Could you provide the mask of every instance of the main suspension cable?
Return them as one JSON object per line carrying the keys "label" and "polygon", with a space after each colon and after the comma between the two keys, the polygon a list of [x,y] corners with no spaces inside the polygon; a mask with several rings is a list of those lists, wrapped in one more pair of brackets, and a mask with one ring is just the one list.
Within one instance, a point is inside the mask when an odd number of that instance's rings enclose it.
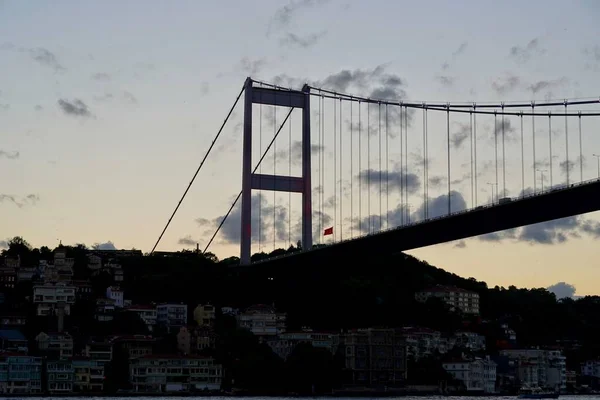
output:
{"label": "main suspension cable", "polygon": [[168,228],[171,222],[183,201],[196,178],[217,141],[223,130],[226,124],[233,112],[242,94],[245,90],[246,82],[245,82],[233,105],[230,109],[225,119],[212,142],[188,185],[174,210],[157,240],[150,253],[151,254],[153,253],[160,242],[164,234]]}
{"label": "main suspension cable", "polygon": [[[262,155],[254,169],[253,168],[252,175],[256,172],[264,159],[273,145],[276,139],[287,121],[292,114],[293,108],[291,108],[279,128]],[[222,220],[203,251],[205,254],[210,246],[223,225],[227,219],[242,195],[242,191],[240,191],[236,198]]]}

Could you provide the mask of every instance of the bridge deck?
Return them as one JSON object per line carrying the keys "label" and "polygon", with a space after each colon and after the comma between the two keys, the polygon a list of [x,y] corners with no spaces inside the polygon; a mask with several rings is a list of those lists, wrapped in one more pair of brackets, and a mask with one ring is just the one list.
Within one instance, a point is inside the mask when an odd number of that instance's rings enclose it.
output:
{"label": "bridge deck", "polygon": [[555,189],[538,194],[515,199],[508,203],[480,207],[452,214],[357,238],[306,251],[255,262],[254,265],[263,264],[285,263],[291,261],[297,263],[308,257],[327,258],[342,254],[349,257],[370,254],[394,253],[500,231],[596,211],[600,210],[600,179],[571,185],[567,188]]}

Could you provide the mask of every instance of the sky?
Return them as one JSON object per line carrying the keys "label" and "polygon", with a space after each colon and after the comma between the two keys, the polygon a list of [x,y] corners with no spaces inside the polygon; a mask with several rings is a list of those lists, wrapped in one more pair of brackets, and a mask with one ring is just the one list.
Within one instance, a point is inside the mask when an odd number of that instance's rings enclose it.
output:
{"label": "sky", "polygon": [[[575,98],[598,98],[600,62],[600,4],[594,1],[483,1],[445,2],[317,0],[274,1],[78,1],[28,2],[4,0],[0,2],[0,168],[3,177],[0,192],[0,246],[9,238],[20,234],[34,246],[81,243],[150,251],[248,76],[299,90],[303,84],[378,99],[442,102],[501,102]],[[389,107],[390,152],[382,165],[388,176],[389,193],[371,187],[371,210],[365,190],[369,181],[377,187],[379,172],[377,106],[361,106],[362,128],[368,130],[364,115],[369,114],[371,130],[357,134],[359,105],[345,103],[334,119],[333,104],[312,99],[311,116],[313,131],[313,186],[315,242],[333,239],[320,236],[324,224],[335,226],[336,239],[358,235],[371,214],[378,214],[380,198],[389,227],[399,223],[402,214],[417,220],[423,216],[422,112],[410,113],[408,154],[400,153],[398,108]],[[502,286],[550,287],[562,296],[597,294],[600,216],[596,213],[411,251],[413,255],[452,272]],[[495,188],[494,116],[479,116],[476,123],[477,163],[471,162],[469,115],[452,116],[451,127],[451,174],[453,211],[491,202],[493,190],[510,197],[549,185],[548,118],[536,124],[536,163],[533,167],[530,119],[524,118],[524,161],[520,152],[520,118],[505,119],[505,170],[501,168],[499,188]],[[241,120],[244,110],[238,105],[157,249],[164,250],[204,247],[241,187]],[[260,191],[253,194],[253,251],[284,247],[299,240],[300,196]],[[600,155],[599,120],[582,117],[583,152],[579,155],[576,118],[569,118],[569,161],[566,157],[564,119],[552,118],[554,186],[563,182],[568,165],[572,181],[597,178],[595,153]],[[428,112],[428,215],[443,214],[447,203],[446,135],[444,114]],[[263,173],[299,175],[300,112],[296,110],[262,165]],[[254,106],[253,161],[257,160],[287,111]],[[239,254],[239,211],[237,206],[210,248],[221,258]],[[398,177],[406,176],[410,191],[407,200],[399,194]],[[357,164],[356,156],[367,157],[364,140],[371,145],[371,163]],[[346,141],[333,152],[334,133]],[[476,191],[470,166],[478,166]],[[347,140],[362,135],[362,147]],[[400,169],[400,157],[407,157],[408,169]],[[346,163],[331,176],[342,155]],[[321,116],[325,130],[322,143],[319,127]],[[525,171],[525,182],[521,182],[521,165]],[[576,110],[598,110],[593,106]]]}

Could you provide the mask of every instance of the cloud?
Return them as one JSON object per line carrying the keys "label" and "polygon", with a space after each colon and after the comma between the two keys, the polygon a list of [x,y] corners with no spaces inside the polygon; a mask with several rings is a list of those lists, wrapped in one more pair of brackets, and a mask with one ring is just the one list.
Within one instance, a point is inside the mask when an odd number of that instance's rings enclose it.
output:
{"label": "cloud", "polygon": [[461,240],[457,242],[454,246],[456,248],[466,248],[467,246],[466,242],[463,240]]}
{"label": "cloud", "polygon": [[460,44],[460,45],[452,54],[453,57],[455,57],[464,53],[467,48],[468,44],[468,42],[464,42]]}
{"label": "cloud", "polygon": [[44,108],[40,105],[36,105],[34,108],[35,111],[42,111],[43,109]]}
{"label": "cloud", "polygon": [[137,98],[131,93],[127,91],[124,91],[123,94],[124,99],[128,102],[133,104],[137,104]]}
{"label": "cloud", "polygon": [[386,73],[386,65],[380,65],[372,69],[359,69],[351,70],[345,69],[330,75],[318,82],[313,86],[318,86],[335,91],[347,93],[351,89],[359,91],[361,93],[368,92],[370,98],[378,100],[390,100],[399,101],[406,98],[406,93],[404,89],[405,83],[403,79],[395,74]]}
{"label": "cloud", "polygon": [[452,133],[450,141],[452,145],[455,149],[461,148],[466,139],[470,137],[471,133],[471,125],[464,123],[457,123],[458,127],[456,131]]}
{"label": "cloud", "polygon": [[5,110],[11,109],[10,108],[10,104],[0,104],[0,109]]}
{"label": "cloud", "polygon": [[595,45],[594,47],[589,48],[585,48],[583,51],[584,55],[588,56],[591,60],[598,62],[600,62],[600,47],[599,45]]}
{"label": "cloud", "polygon": [[72,116],[89,118],[93,116],[88,107],[84,102],[78,99],[74,99],[73,101],[69,101],[64,99],[59,99],[58,104],[64,113]]}
{"label": "cloud", "polygon": [[287,4],[277,9],[271,18],[268,25],[267,32],[267,36],[269,36],[271,32],[288,28],[294,19],[300,11],[327,3],[330,0],[292,0]]}
{"label": "cloud", "polygon": [[557,299],[567,298],[571,298],[575,297],[576,289],[574,285],[564,282],[559,282],[546,288],[547,290],[555,295]]}
{"label": "cloud", "polygon": [[[399,191],[403,188],[408,190],[408,193],[415,193],[420,188],[421,184],[419,177],[413,173],[402,173],[396,169],[391,171],[381,171],[382,185],[385,189],[386,183],[386,175],[387,177],[387,183],[390,191]],[[379,188],[380,170],[368,169],[359,172],[358,179],[364,183],[369,184],[373,187]]]}
{"label": "cloud", "polygon": [[[288,221],[287,206],[269,204],[266,197],[263,193],[256,193],[252,195],[251,205],[252,213],[251,223],[252,229],[251,237],[253,241],[261,241],[265,242],[270,235],[272,237],[274,227],[277,240],[285,240],[288,236]],[[220,230],[220,236],[225,243],[234,244],[240,242],[241,237],[240,233],[241,225],[241,201],[239,201],[223,224]],[[212,235],[225,216],[221,216],[213,219],[201,218],[196,219],[196,223],[204,230],[203,236]]]}
{"label": "cloud", "polygon": [[40,199],[39,195],[35,194],[30,194],[22,197],[8,194],[0,194],[0,203],[11,203],[18,207],[18,208],[22,208],[26,206],[33,206],[38,203]]}
{"label": "cloud", "polygon": [[248,57],[243,57],[238,64],[238,70],[239,70],[249,76],[254,76],[259,74],[267,64],[267,60],[265,58],[255,59],[251,59]]}
{"label": "cloud", "polygon": [[107,73],[96,73],[91,76],[92,81],[93,80],[100,81],[109,81],[111,80],[111,76]]}
{"label": "cloud", "polygon": [[178,244],[186,246],[196,246],[197,243],[200,243],[197,240],[193,239],[191,235],[186,235],[186,236],[181,238],[178,240]]}
{"label": "cloud", "polygon": [[0,149],[0,158],[5,158],[13,160],[19,158],[20,154],[18,151],[13,151],[11,152]]}
{"label": "cloud", "polygon": [[59,62],[55,54],[44,48],[40,47],[33,49],[29,49],[29,52],[32,58],[40,64],[51,68],[58,72],[66,70]]}
{"label": "cloud", "polygon": [[280,39],[280,45],[285,46],[305,48],[311,47],[317,44],[320,39],[326,35],[327,31],[321,31],[321,32],[309,34],[305,36],[300,36],[296,34],[292,33],[288,33]]}
{"label": "cloud", "polygon": [[209,83],[207,82],[202,82],[200,89],[200,94],[202,95],[206,95],[209,93],[210,89]]}
{"label": "cloud", "polygon": [[521,81],[519,77],[509,74],[503,77],[500,77],[493,81],[491,85],[493,90],[498,94],[501,95],[507,94],[515,89],[520,85]]}
{"label": "cloud", "polygon": [[446,76],[437,76],[436,79],[442,86],[449,87],[453,86],[455,79],[454,77]]}
{"label": "cloud", "polygon": [[554,80],[541,80],[533,83],[527,86],[527,89],[531,91],[534,95],[538,93],[543,91],[547,91],[547,94],[551,96],[550,90],[555,89],[564,85],[568,84],[568,80],[566,77],[562,77]]}
{"label": "cloud", "polygon": [[[567,242],[569,239],[578,238],[586,235],[596,239],[600,238],[600,222],[588,219],[583,216],[572,216],[559,219],[498,232],[491,233],[479,236],[477,238],[483,241],[496,242],[510,241],[513,242],[525,242],[534,245],[540,244],[545,245],[553,245]],[[525,190],[525,194],[533,192],[530,187]]]}
{"label": "cloud", "polygon": [[118,250],[112,241],[108,241],[104,243],[95,243],[92,247],[93,249],[98,250]]}
{"label": "cloud", "polygon": [[6,240],[0,240],[0,250],[8,249],[9,247],[8,241]]}
{"label": "cloud", "polygon": [[525,63],[530,60],[533,56],[537,55],[541,55],[545,54],[546,50],[540,47],[539,40],[536,38],[534,38],[524,46],[512,46],[509,52],[509,56],[513,58],[516,62],[521,63]]}
{"label": "cloud", "polygon": [[[293,165],[301,165],[302,161],[302,141],[293,141],[291,147],[291,160]],[[290,155],[290,152],[287,148],[283,150],[278,150],[276,157],[278,160],[282,160],[287,161]],[[319,154],[324,147],[317,144],[311,144],[311,154],[315,155]]]}
{"label": "cloud", "polygon": [[[427,214],[428,218],[434,218],[448,215],[448,194],[441,194],[443,195],[428,199],[427,208]],[[460,192],[454,190],[450,192],[450,209],[452,213],[462,211],[467,208],[465,199]],[[425,205],[421,204],[419,208],[413,213],[413,219],[423,219],[425,209]]]}

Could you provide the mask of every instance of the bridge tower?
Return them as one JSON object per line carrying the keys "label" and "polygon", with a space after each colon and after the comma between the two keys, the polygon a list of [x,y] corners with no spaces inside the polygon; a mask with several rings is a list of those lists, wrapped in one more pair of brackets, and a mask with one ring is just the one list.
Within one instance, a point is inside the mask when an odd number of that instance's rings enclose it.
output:
{"label": "bridge tower", "polygon": [[[274,87],[255,86],[253,81],[249,76],[246,81],[243,132],[242,192],[241,217],[241,236],[240,265],[249,265],[251,256],[251,239],[252,189],[286,192],[302,193],[302,249],[312,249],[312,208],[311,167],[310,94],[310,89],[306,84],[301,91]],[[259,174],[253,173],[252,160],[252,147],[253,129],[252,116],[254,104],[263,104],[281,107],[302,109],[302,177]]]}

